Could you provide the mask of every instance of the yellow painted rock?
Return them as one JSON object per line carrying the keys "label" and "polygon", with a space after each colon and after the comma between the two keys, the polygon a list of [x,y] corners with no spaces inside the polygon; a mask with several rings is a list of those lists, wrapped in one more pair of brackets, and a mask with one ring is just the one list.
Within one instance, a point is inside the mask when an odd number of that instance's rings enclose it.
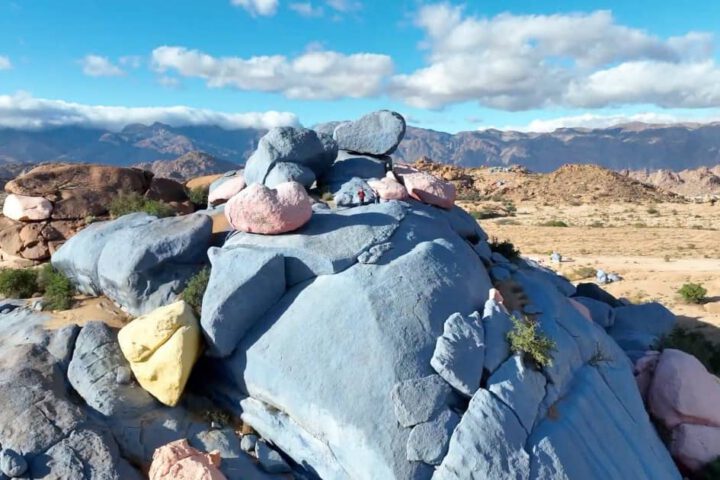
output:
{"label": "yellow painted rock", "polygon": [[198,322],[190,307],[183,300],[160,308],[134,320],[120,330],[118,337],[119,345],[137,380],[142,387],[165,405],[174,406],[179,400],[194,364],[200,354],[201,334]]}

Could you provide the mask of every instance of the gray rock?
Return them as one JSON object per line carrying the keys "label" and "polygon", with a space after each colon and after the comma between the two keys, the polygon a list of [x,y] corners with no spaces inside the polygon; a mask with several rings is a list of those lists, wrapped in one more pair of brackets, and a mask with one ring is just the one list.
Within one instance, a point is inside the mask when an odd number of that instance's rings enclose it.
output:
{"label": "gray rock", "polygon": [[313,171],[316,176],[320,176],[332,163],[337,154],[337,144],[322,137],[312,130],[292,127],[277,127],[270,130],[260,141],[256,150],[247,161],[244,172],[246,183],[264,183],[268,175],[277,162],[295,163],[307,167]]}
{"label": "gray rock", "polygon": [[510,355],[510,348],[507,338],[507,334],[512,330],[513,326],[510,316],[505,307],[491,298],[485,302],[483,317],[483,323],[485,338],[485,352],[484,367],[491,373],[495,371]]}
{"label": "gray rock", "polygon": [[511,274],[509,270],[498,265],[494,265],[490,270],[490,274],[494,281],[503,281],[511,279]]}
{"label": "gray rock", "polygon": [[438,375],[431,375],[425,377],[413,379],[397,383],[392,391],[391,396],[397,420],[404,427],[410,427],[431,419],[450,403],[451,390],[448,384]]}
{"label": "gray rock", "polygon": [[363,179],[370,179],[375,178],[379,179],[384,177],[391,161],[390,157],[382,157],[378,158],[360,155],[341,150],[331,167],[326,171],[322,178],[322,183],[336,188],[355,177]]}
{"label": "gray rock", "polygon": [[[144,314],[174,301],[192,275],[198,271],[206,260],[206,251],[210,245],[212,230],[212,220],[207,215],[194,214],[185,216],[164,218],[132,227],[115,230],[112,237],[108,239],[98,258],[97,269],[99,284],[103,293],[131,314],[136,316]],[[77,234],[75,238],[84,234],[86,229]]]}
{"label": "gray rock", "polygon": [[338,206],[348,207],[371,204],[377,202],[378,198],[374,190],[369,186],[365,180],[356,177],[344,183],[336,190],[332,192],[335,204]]}
{"label": "gray rock", "polygon": [[80,327],[75,324],[71,324],[58,329],[50,336],[46,347],[49,353],[53,355],[58,361],[61,369],[66,372],[69,365],[77,337],[80,331]]}
{"label": "gray rock", "polygon": [[471,397],[479,387],[483,372],[485,348],[483,327],[479,314],[477,312],[465,317],[458,313],[452,315],[445,321],[443,334],[437,340],[434,352],[430,363],[434,370],[448,383],[462,394]]}
{"label": "gray rock", "polygon": [[436,418],[428,422],[422,423],[413,427],[408,438],[407,447],[407,459],[410,461],[417,461],[432,465],[439,465],[447,452],[450,439],[453,432],[460,420],[459,416],[447,408],[439,414]]}
{"label": "gray rock", "polygon": [[116,371],[116,383],[123,385],[128,385],[132,382],[133,378],[131,369],[127,366],[119,366]]}
{"label": "gray rock", "polygon": [[292,471],[290,467],[278,452],[270,447],[263,440],[256,442],[255,449],[255,454],[262,469],[269,473],[276,474],[288,473]]}
{"label": "gray rock", "polygon": [[527,434],[512,411],[488,391],[479,389],[471,399],[468,409],[451,437],[447,454],[433,476],[433,479],[442,480],[452,479],[461,480],[495,480],[533,478],[530,473],[530,457],[524,448]]}
{"label": "gray rock", "polygon": [[240,445],[242,450],[249,453],[254,452],[256,443],[257,443],[258,439],[257,435],[247,434],[242,436]]}
{"label": "gray rock", "polygon": [[225,248],[240,246],[266,249],[280,253],[285,257],[285,269],[288,287],[320,275],[334,274],[344,270],[356,263],[359,256],[374,246],[387,242],[399,226],[406,213],[406,204],[398,202],[381,203],[345,210],[327,210],[317,211],[306,225],[296,232],[273,236],[236,232],[226,241]]}
{"label": "gray rock", "polygon": [[150,223],[155,217],[142,213],[133,213],[111,221],[97,222],[87,226],[67,241],[52,255],[51,262],[53,266],[67,276],[72,282],[79,292],[90,295],[98,295],[102,293],[98,275],[98,262],[100,255],[106,244],[115,234],[125,229]]}
{"label": "gray rock", "polygon": [[604,328],[609,328],[615,323],[615,310],[606,303],[592,298],[578,296],[573,299],[587,307],[590,312],[593,321]]}
{"label": "gray rock", "polygon": [[22,476],[27,471],[28,467],[27,461],[23,456],[11,449],[3,449],[0,453],[0,471],[9,477],[13,478]]}
{"label": "gray rock", "polygon": [[676,322],[675,315],[659,303],[653,302],[640,305],[631,305],[615,308],[615,322],[607,331],[625,351],[645,351],[656,345],[661,338],[672,330]]}
{"label": "gray rock", "polygon": [[275,252],[264,250],[239,247],[221,249],[212,247],[208,252],[212,266],[209,282],[202,303],[201,325],[208,344],[210,355],[223,357],[232,353],[238,342],[269,308],[275,304],[285,292],[285,261],[283,256]]}
{"label": "gray rock", "polygon": [[274,188],[279,184],[291,181],[295,181],[308,188],[312,187],[316,179],[314,172],[308,167],[294,163],[286,162],[276,162],[266,177],[264,183],[269,188]]}
{"label": "gray rock", "polygon": [[502,364],[488,379],[487,388],[492,393],[513,411],[526,431],[530,432],[538,415],[539,407],[545,395],[546,378],[540,372],[527,367],[520,356],[515,355]]}
{"label": "gray rock", "polygon": [[612,307],[618,307],[623,306],[621,302],[609,293],[605,291],[597,285],[593,283],[581,283],[577,285],[577,290],[574,296],[591,298],[605,303]]}
{"label": "gray rock", "polygon": [[333,136],[335,128],[339,125],[348,122],[346,121],[331,121],[314,125],[312,128],[314,130],[320,134],[327,135],[331,137]]}
{"label": "gray rock", "polygon": [[501,264],[506,264],[510,263],[508,259],[500,253],[498,252],[492,252],[491,257],[491,258],[494,263]]}
{"label": "gray rock", "polygon": [[68,381],[90,407],[107,416],[129,416],[149,408],[154,405],[153,397],[136,385],[118,383],[118,369],[129,369],[117,342],[117,333],[100,321],[86,323],[78,335],[73,355],[69,365],[68,374]]}
{"label": "gray rock", "polygon": [[336,127],[333,135],[340,149],[373,155],[389,155],[393,153],[403,138],[406,127],[404,118],[398,113],[385,110],[381,110],[366,115],[355,121],[341,124]]}

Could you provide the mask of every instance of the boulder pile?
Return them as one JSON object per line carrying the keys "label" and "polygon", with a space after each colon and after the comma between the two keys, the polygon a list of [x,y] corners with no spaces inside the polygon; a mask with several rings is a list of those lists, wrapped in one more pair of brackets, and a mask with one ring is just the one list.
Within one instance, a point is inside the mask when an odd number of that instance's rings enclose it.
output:
{"label": "boulder pile", "polygon": [[[28,478],[83,478],[139,478],[134,466],[150,467],[151,478],[215,478],[263,480],[285,478],[434,480],[635,478],[679,480],[681,475],[651,421],[633,373],[634,363],[674,326],[675,316],[658,304],[626,305],[594,285],[577,285],[530,260],[506,257],[494,250],[473,216],[453,204],[455,190],[406,166],[391,164],[389,157],[404,133],[403,118],[391,112],[375,112],[355,122],[305,129],[271,129],[242,174],[244,189],[235,173],[214,181],[236,183],[224,209],[233,230],[223,238],[211,235],[213,209],[164,220],[137,213],[86,227],[53,254],[52,263],[84,293],[105,295],[137,317],[118,332],[96,321],[61,333],[43,330],[43,315],[20,308],[0,314],[0,429],[0,444],[25,458]],[[210,272],[197,317],[178,297],[191,276],[209,263]],[[684,426],[700,410],[669,410]],[[332,192],[334,202],[319,200],[319,192]],[[71,403],[65,376],[79,398]],[[4,346],[22,344],[8,358]]]}
{"label": "boulder pile", "polygon": [[187,212],[190,207],[183,185],[172,180],[154,177],[151,173],[142,170],[98,165],[72,164],[49,164],[39,166],[7,183],[4,190],[8,193],[3,205],[3,215],[0,219],[0,251],[4,260],[16,258],[31,261],[43,261],[48,259],[63,243],[88,224],[99,219],[107,218],[109,204],[120,192],[140,194],[150,199],[163,201],[175,207],[178,211]]}

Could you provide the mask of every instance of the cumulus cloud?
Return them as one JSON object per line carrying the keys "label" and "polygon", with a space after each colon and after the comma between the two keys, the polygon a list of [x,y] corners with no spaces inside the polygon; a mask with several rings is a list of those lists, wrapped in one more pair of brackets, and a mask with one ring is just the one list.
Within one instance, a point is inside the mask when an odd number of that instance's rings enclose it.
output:
{"label": "cumulus cloud", "polygon": [[291,99],[335,99],[347,97],[357,98],[373,96],[381,92],[386,77],[392,73],[393,67],[392,59],[385,55],[362,53],[347,55],[332,51],[316,50],[308,51],[294,58],[290,58],[280,55],[244,58],[236,57],[214,57],[200,51],[174,46],[164,46],[155,49],[152,54],[153,67],[160,73],[171,71],[186,77],[202,78],[210,88],[232,87],[236,89],[280,93]]}
{"label": "cumulus cloud", "polygon": [[49,99],[36,98],[26,93],[21,92],[13,95],[0,95],[0,127],[27,129],[36,129],[61,126],[78,126],[95,127],[118,130],[130,123],[150,124],[154,122],[160,122],[175,126],[202,125],[217,125],[228,129],[239,128],[271,128],[277,126],[298,125],[298,118],[293,113],[272,111],[262,112],[227,113],[184,106],[156,107],[132,107],[89,105]]}
{"label": "cumulus cloud", "polygon": [[0,55],[0,71],[3,70],[8,70],[12,68],[12,64],[10,60],[7,56]]}
{"label": "cumulus cloud", "polygon": [[299,2],[289,4],[289,8],[297,13],[302,16],[307,17],[319,17],[323,16],[324,12],[323,7],[313,5],[311,2]]}
{"label": "cumulus cloud", "polygon": [[278,0],[231,0],[231,4],[237,6],[241,7],[246,10],[252,15],[271,16],[276,13],[278,6]]}
{"label": "cumulus cloud", "polygon": [[356,11],[362,9],[363,5],[361,1],[357,0],[326,0],[326,3],[332,8],[337,11],[342,12],[347,12]]}
{"label": "cumulus cloud", "polygon": [[[694,32],[681,36],[663,39],[642,30],[619,25],[608,11],[571,14],[541,15],[515,15],[506,13],[490,18],[466,15],[465,8],[442,3],[422,6],[414,21],[426,34],[421,47],[427,51],[427,66],[410,73],[392,77],[391,92],[411,105],[423,108],[440,108],[453,103],[476,101],[485,106],[509,110],[540,108],[549,105],[580,106],[602,106],[617,103],[641,103],[649,99],[660,106],[717,105],[716,86],[720,70],[712,58],[713,40],[710,34]],[[694,71],[687,80],[670,82],[655,75],[672,72]]]}
{"label": "cumulus cloud", "polygon": [[114,64],[106,57],[93,54],[89,54],[82,58],[79,62],[82,67],[82,71],[86,75],[94,77],[113,76],[121,76],[126,74],[121,68]]}

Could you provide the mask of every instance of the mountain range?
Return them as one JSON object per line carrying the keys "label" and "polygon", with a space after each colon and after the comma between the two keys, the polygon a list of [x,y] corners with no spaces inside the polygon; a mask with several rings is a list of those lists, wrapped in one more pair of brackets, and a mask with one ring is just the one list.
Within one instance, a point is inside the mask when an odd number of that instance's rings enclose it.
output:
{"label": "mountain range", "polygon": [[[665,169],[675,171],[706,166],[712,167],[720,163],[720,122],[715,123],[659,125],[635,123],[600,129],[564,128],[546,133],[532,133],[496,130],[470,131],[453,134],[409,126],[405,138],[394,155],[398,160],[411,161],[424,155],[438,162],[467,167],[521,165],[538,172],[550,172],[567,163],[594,164],[615,170]],[[0,129],[0,164],[31,164],[62,161],[90,162],[124,166],[177,158],[194,150],[204,152],[219,160],[241,165],[250,154],[265,131],[252,128],[229,130],[216,126],[197,126],[175,127],[159,123],[150,125],[132,124],[117,132],[94,128],[66,127],[38,130]]]}

